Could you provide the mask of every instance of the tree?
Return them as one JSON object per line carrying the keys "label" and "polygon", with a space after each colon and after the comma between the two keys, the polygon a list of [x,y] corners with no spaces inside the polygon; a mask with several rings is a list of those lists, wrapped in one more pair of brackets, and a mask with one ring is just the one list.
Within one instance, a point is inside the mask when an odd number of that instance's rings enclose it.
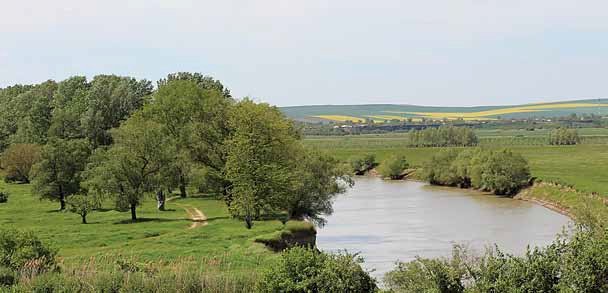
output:
{"label": "tree", "polygon": [[226,165],[226,177],[232,184],[231,194],[233,202],[230,206],[231,215],[245,219],[247,228],[251,228],[254,219],[259,217],[263,213],[273,213],[280,210],[293,187],[296,178],[294,155],[299,145],[296,143],[299,136],[292,122],[284,117],[280,110],[267,104],[257,104],[246,98],[235,106],[229,117],[229,123],[234,132],[228,142],[228,155]]}
{"label": "tree", "polygon": [[549,137],[549,143],[552,145],[574,145],[580,142],[580,138],[576,129],[562,128],[558,128],[551,131]]}
{"label": "tree", "polygon": [[51,123],[49,130],[49,136],[67,139],[84,138],[85,134],[82,124],[82,119],[89,105],[89,92],[91,85],[84,76],[73,76],[59,83],[53,99],[53,107]]}
{"label": "tree", "polygon": [[356,175],[362,175],[366,172],[372,169],[377,165],[374,154],[365,154],[365,155],[358,157],[354,157],[350,159],[350,163],[351,167]]}
{"label": "tree", "polygon": [[301,220],[306,219],[311,221],[321,227],[325,222],[323,215],[330,215],[333,213],[332,202],[336,195],[344,193],[348,187],[352,187],[354,182],[348,174],[350,173],[338,160],[333,157],[321,152],[313,150],[301,150],[302,155],[297,161],[297,169],[294,171],[300,174],[296,176],[297,180],[294,191],[290,192],[285,199],[286,207],[290,219]]}
{"label": "tree", "polygon": [[108,151],[98,150],[87,169],[87,180],[84,184],[90,192],[99,196],[108,195],[114,197],[118,210],[130,210],[132,221],[137,221],[136,208],[141,202],[145,194],[157,190],[161,184],[158,176],[171,158],[174,151],[168,137],[163,134],[161,127],[158,123],[144,119],[142,113],[136,113],[123,123],[120,128],[113,131],[112,136],[115,143]]}
{"label": "tree", "polygon": [[146,97],[152,93],[152,84],[146,80],[138,80],[128,77],[121,77],[113,75],[99,75],[94,77],[91,82],[87,97],[87,104],[86,111],[82,116],[81,121],[85,136],[89,139],[94,147],[108,145],[112,144],[112,137],[109,130],[118,127],[122,121],[143,107]]}
{"label": "tree", "polygon": [[1,166],[5,171],[5,180],[10,181],[18,181],[26,183],[30,183],[30,174],[33,166],[38,160],[40,156],[41,147],[33,144],[13,144],[4,152],[0,160]]}
{"label": "tree", "polygon": [[67,203],[69,207],[68,210],[73,213],[80,215],[82,220],[82,224],[87,224],[87,215],[92,212],[92,211],[101,207],[101,203],[96,197],[92,195],[80,194],[76,194],[68,198]]}
{"label": "tree", "polygon": [[33,192],[43,198],[60,202],[60,210],[66,209],[66,198],[71,195],[79,192],[82,172],[85,168],[87,160],[90,154],[90,144],[85,140],[79,139],[73,140],[53,139],[42,148],[39,162],[34,167],[34,179]]}
{"label": "tree", "polygon": [[159,80],[156,87],[160,88],[173,81],[181,80],[182,81],[189,81],[193,82],[200,88],[204,90],[211,90],[222,94],[225,98],[229,99],[232,98],[229,89],[225,88],[223,84],[219,80],[215,80],[213,77],[204,75],[200,73],[179,72],[177,73],[168,74],[167,78]]}
{"label": "tree", "polygon": [[197,85],[195,81],[175,79],[159,84],[161,85],[153,97],[153,103],[149,104],[145,109],[146,116],[161,124],[164,132],[171,138],[175,145],[177,155],[173,160],[172,174],[165,174],[176,179],[182,198],[187,196],[186,188],[189,183],[192,168],[191,163],[192,129],[196,112],[205,110],[205,101],[207,93]]}
{"label": "tree", "polygon": [[409,165],[404,155],[396,155],[391,157],[386,160],[381,164],[380,163],[379,171],[382,176],[386,178],[389,178],[394,180],[403,178],[405,170],[409,167]]}

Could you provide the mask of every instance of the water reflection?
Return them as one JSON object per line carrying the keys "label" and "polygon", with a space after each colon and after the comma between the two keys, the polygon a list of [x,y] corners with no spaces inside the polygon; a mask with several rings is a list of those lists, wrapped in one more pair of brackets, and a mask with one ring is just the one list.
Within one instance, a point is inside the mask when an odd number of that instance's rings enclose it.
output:
{"label": "water reflection", "polygon": [[379,276],[393,268],[395,260],[408,261],[418,256],[426,257],[449,256],[453,244],[465,244],[475,250],[481,251],[488,245],[496,243],[505,251],[517,254],[522,253],[527,245],[542,246],[550,243],[569,221],[567,217],[532,203],[489,195],[471,191],[431,186],[419,182],[405,181],[385,181],[372,177],[357,178],[355,187],[345,195],[339,197],[334,204],[334,214],[328,218],[328,224],[318,232],[317,243],[321,249],[331,251],[346,249],[351,252],[360,252],[365,259],[367,268],[376,270],[375,275]]}

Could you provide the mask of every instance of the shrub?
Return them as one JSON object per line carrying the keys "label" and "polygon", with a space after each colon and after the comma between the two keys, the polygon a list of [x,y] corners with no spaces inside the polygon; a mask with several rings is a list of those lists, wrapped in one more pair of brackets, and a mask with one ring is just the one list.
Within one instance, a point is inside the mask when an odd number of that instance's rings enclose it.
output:
{"label": "shrub", "polygon": [[36,274],[47,271],[51,271],[56,269],[55,250],[48,247],[43,243],[31,232],[24,232],[13,229],[0,230],[0,267],[5,267],[16,272],[25,272],[31,274]]}
{"label": "shrub", "polygon": [[7,192],[1,191],[0,192],[0,203],[4,203],[8,202],[8,200],[9,194]]}
{"label": "shrub", "polygon": [[30,183],[30,175],[33,165],[39,160],[41,147],[33,144],[13,144],[2,154],[2,168],[6,169],[5,180],[7,182],[17,181],[26,183]]}
{"label": "shrub", "polygon": [[11,286],[15,284],[17,279],[16,276],[15,272],[8,268],[1,266],[0,267],[0,289],[4,286],[10,287]]}
{"label": "shrub", "polygon": [[262,275],[255,291],[262,292],[375,292],[377,289],[375,281],[359,264],[363,261],[355,255],[346,253],[333,255],[320,252],[314,249],[295,247],[283,252],[277,264],[269,266]]}
{"label": "shrub", "polygon": [[377,164],[376,162],[375,155],[373,154],[366,154],[365,156],[352,158],[351,157],[350,162],[351,168],[356,175],[362,175],[369,170],[373,169]]}
{"label": "shrub", "polygon": [[383,177],[392,179],[394,180],[403,178],[404,172],[409,166],[409,165],[406,159],[403,155],[396,155],[386,160],[381,164],[379,168],[379,172]]}
{"label": "shrub", "polygon": [[528,185],[530,181],[530,174],[528,163],[521,155],[505,149],[496,151],[477,149],[459,152],[453,149],[448,149],[440,152],[433,156],[430,161],[426,163],[424,167],[423,176],[429,183],[437,185],[456,186],[464,188],[472,187],[480,190],[492,192],[498,195],[514,195],[523,187]]}

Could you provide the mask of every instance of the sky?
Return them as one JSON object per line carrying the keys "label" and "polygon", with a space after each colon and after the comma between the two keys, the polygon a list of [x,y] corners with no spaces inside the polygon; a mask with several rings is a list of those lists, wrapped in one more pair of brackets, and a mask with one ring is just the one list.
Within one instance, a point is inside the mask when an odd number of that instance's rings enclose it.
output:
{"label": "sky", "polygon": [[236,97],[249,97],[281,106],[320,104],[353,104],[386,103],[448,106],[498,105],[608,97],[608,1],[564,0],[377,0],[373,1],[345,0],[99,0],[0,0],[0,87],[21,83],[35,83],[50,79],[61,80],[74,75],[119,74],[156,81],[171,72],[188,71],[205,73],[222,81]]}

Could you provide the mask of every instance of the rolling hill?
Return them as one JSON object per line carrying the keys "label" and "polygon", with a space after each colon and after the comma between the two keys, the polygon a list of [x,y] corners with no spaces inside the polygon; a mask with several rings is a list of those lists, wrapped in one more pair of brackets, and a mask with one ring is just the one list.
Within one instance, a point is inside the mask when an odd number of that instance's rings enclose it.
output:
{"label": "rolling hill", "polygon": [[364,121],[368,119],[379,121],[398,119],[399,120],[411,119],[415,121],[423,118],[428,119],[440,119],[493,120],[500,118],[537,118],[541,117],[548,118],[565,116],[573,113],[578,114],[592,114],[608,116],[608,99],[589,99],[562,102],[501,106],[453,107],[420,106],[412,105],[386,104],[348,105],[319,105],[284,107],[280,108],[288,117],[300,121],[312,122],[327,121]]}

